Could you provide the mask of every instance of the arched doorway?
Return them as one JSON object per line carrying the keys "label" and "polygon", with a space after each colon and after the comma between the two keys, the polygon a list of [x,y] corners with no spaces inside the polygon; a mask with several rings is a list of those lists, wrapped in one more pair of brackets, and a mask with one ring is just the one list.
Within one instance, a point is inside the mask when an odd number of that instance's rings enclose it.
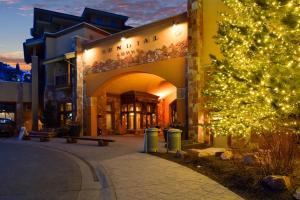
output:
{"label": "arched doorway", "polygon": [[106,81],[95,90],[91,95],[92,103],[90,108],[91,110],[91,121],[90,126],[92,136],[96,133],[109,134],[142,134],[144,129],[150,127],[155,127],[164,128],[175,122],[185,124],[185,99],[179,96],[181,88],[175,86],[163,78],[154,74],[139,72],[133,72],[129,73],[122,73],[117,75]]}

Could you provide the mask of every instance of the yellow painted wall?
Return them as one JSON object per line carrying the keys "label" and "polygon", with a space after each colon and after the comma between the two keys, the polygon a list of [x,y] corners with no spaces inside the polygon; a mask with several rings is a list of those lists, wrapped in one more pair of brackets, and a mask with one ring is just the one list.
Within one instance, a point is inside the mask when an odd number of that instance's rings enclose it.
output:
{"label": "yellow painted wall", "polygon": [[209,55],[212,54],[217,56],[220,57],[220,51],[218,46],[215,42],[214,36],[217,34],[218,26],[217,21],[220,20],[220,12],[226,10],[226,8],[224,4],[223,4],[221,0],[203,0],[203,53],[201,56],[202,60],[202,64],[205,65],[210,64],[211,62]]}
{"label": "yellow painted wall", "polygon": [[60,56],[66,53],[75,51],[75,47],[74,42],[75,42],[74,38],[75,36],[79,36],[87,39],[88,40],[93,40],[101,38],[105,37],[104,36],[104,35],[84,27],[77,30],[63,35],[56,38],[48,37],[46,39],[46,59],[53,58],[57,56]]}
{"label": "yellow painted wall", "polygon": [[127,73],[131,73],[140,72],[148,73],[156,75],[162,78],[179,88],[185,87],[185,68],[186,62],[185,58],[174,58],[176,59],[171,59],[163,61],[141,65],[133,66],[135,67],[122,68],[101,73],[91,74],[86,77],[86,90],[88,96],[93,96],[99,90],[100,92],[104,86],[109,83],[109,81]]}
{"label": "yellow painted wall", "polygon": [[[162,48],[164,46],[168,47],[172,44],[176,45],[175,44],[179,42],[187,40],[187,26],[186,15],[184,14],[150,24],[112,35],[105,38],[92,43],[88,45],[84,54],[84,59],[85,67],[90,67],[96,62],[104,62],[108,60],[118,60],[123,58],[129,55],[136,56],[137,51],[141,50],[145,52]],[[120,40],[123,38],[125,40]]]}

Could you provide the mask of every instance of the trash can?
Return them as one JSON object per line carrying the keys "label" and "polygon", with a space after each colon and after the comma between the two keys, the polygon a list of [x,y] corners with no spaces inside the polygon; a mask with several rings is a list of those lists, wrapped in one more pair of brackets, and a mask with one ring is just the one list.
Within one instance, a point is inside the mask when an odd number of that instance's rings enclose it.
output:
{"label": "trash can", "polygon": [[145,129],[144,138],[144,151],[145,153],[150,152],[157,152],[158,150],[158,135],[159,129],[155,128],[147,128],[149,129]]}
{"label": "trash can", "polygon": [[167,150],[172,151],[181,151],[181,135],[182,131],[179,129],[170,129],[168,130],[167,141]]}

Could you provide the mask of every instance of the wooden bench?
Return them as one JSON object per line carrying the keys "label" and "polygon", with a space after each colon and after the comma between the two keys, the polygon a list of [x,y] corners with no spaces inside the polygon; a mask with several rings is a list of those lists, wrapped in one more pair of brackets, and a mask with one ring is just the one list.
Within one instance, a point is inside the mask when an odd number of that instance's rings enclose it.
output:
{"label": "wooden bench", "polygon": [[93,141],[97,141],[99,146],[108,146],[109,142],[115,142],[115,141],[110,139],[98,138],[84,137],[80,137],[68,136],[63,137],[66,138],[66,142],[69,143],[77,143],[77,140],[84,140]]}
{"label": "wooden bench", "polygon": [[32,131],[27,135],[23,137],[23,140],[31,140],[31,138],[39,138],[40,140],[40,142],[49,142],[50,140],[50,138],[52,138],[56,137],[56,133],[52,130],[48,131]]}
{"label": "wooden bench", "polygon": [[49,142],[50,141],[50,137],[46,135],[24,135],[23,138],[23,140],[31,140],[31,138],[39,138],[40,140],[40,142]]}

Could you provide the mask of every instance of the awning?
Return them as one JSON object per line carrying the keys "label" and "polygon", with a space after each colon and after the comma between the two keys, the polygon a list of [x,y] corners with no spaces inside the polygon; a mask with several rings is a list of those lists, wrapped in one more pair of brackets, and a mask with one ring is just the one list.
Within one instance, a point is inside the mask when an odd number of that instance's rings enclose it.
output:
{"label": "awning", "polygon": [[44,61],[43,64],[44,65],[50,64],[62,61],[68,60],[76,57],[76,56],[75,52],[71,52],[64,54],[64,55],[49,59]]}

